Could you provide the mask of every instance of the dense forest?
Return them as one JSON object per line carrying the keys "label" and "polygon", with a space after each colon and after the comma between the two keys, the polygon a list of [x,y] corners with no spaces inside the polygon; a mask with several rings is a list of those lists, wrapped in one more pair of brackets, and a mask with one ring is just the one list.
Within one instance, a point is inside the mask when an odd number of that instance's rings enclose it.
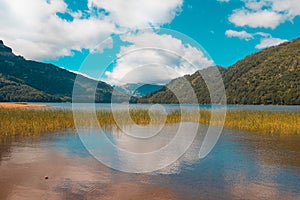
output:
{"label": "dense forest", "polygon": [[[292,105],[300,105],[300,38],[289,42],[284,43],[278,46],[272,47],[246,57],[246,58],[227,68],[217,67],[210,67],[213,68],[218,68],[222,77],[226,91],[227,104],[257,104]],[[191,103],[210,104],[211,102],[210,94],[206,85],[202,77],[203,74],[209,74],[208,69],[204,69],[193,74],[189,75],[173,80],[162,89],[156,92],[146,95],[138,100],[139,103],[178,103],[179,99],[183,99],[185,103]],[[189,94],[186,94],[187,87],[182,87],[183,80],[188,80],[198,98],[198,102],[194,102]],[[216,82],[215,92],[217,93],[219,83]],[[174,95],[174,91],[178,94],[184,94],[178,96]]]}
{"label": "dense forest", "polygon": [[[187,75],[173,80],[164,87],[153,85],[137,86],[128,84],[127,86],[116,88],[114,102],[121,102],[128,101],[130,95],[143,96],[138,99],[135,97],[131,98],[131,102],[146,103],[180,103],[198,103],[203,104],[218,103],[222,103],[225,97],[222,93],[221,81],[223,81],[226,91],[227,104],[259,104],[290,105],[300,105],[300,38],[277,46],[272,47],[251,55],[231,66],[227,68],[219,67],[211,67],[198,71],[191,75]],[[0,101],[5,102],[71,102],[74,83],[77,76],[80,76],[79,90],[86,91],[96,85],[95,102],[111,102],[111,98],[114,87],[102,82],[89,79],[53,65],[24,59],[23,57],[14,55],[9,47],[5,46],[0,39]],[[209,79],[210,85],[213,89],[215,98],[213,103],[206,83],[203,78]],[[89,102],[89,97],[83,97],[79,100]],[[216,68],[220,72],[218,76],[215,72]],[[137,91],[131,91],[133,88],[138,87]],[[192,97],[196,93],[196,99]],[[126,94],[129,90],[131,94]],[[146,94],[153,91],[153,93]]]}
{"label": "dense forest", "polygon": [[[71,102],[74,83],[77,76],[79,81],[77,87],[78,85],[79,90],[86,91],[96,86],[95,101],[98,102],[110,102],[113,89],[113,87],[103,82],[89,79],[53,65],[34,61],[26,60],[23,57],[14,55],[11,48],[5,46],[0,39],[0,101],[5,102],[48,102]],[[120,102],[129,98],[121,93],[116,93],[116,100]],[[88,97],[82,97],[79,101],[89,101]]]}

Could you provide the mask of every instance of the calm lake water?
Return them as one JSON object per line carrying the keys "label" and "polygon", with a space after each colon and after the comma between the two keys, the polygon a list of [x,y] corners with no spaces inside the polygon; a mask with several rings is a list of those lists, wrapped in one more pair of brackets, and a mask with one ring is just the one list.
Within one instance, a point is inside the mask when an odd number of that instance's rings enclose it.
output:
{"label": "calm lake water", "polygon": [[[300,111],[300,106],[287,106],[267,105],[226,105],[227,109],[240,109],[238,110],[245,109],[249,110],[276,111]],[[113,108],[118,109],[127,109],[128,107],[133,108],[144,108],[146,109],[151,107],[156,104],[115,104],[105,103],[87,104],[83,103],[81,104],[77,104],[76,108],[88,109],[92,108],[101,109],[111,109],[111,108],[113,104]],[[203,109],[220,108],[224,108],[224,106],[222,105],[213,105],[215,106],[209,105],[185,104],[179,105],[180,104],[158,104],[162,106],[161,108],[166,109],[164,110],[169,111],[181,109],[193,109],[198,108]],[[72,109],[72,103],[31,103],[34,104],[45,104],[51,106],[51,109]]]}
{"label": "calm lake water", "polygon": [[[31,138],[16,138],[0,142],[0,199],[143,199],[252,199],[300,199],[300,136],[287,136],[283,137],[277,136],[262,135],[225,129],[212,152],[204,160],[199,160],[199,149],[202,143],[202,133],[207,127],[201,126],[193,143],[187,152],[177,161],[170,166],[152,173],[140,174],[133,174],[116,171],[105,166],[90,155],[82,144],[78,134],[72,133],[60,133]],[[137,145],[128,141],[119,131],[112,129],[103,134],[94,132],[87,133],[85,140],[93,140],[107,135],[112,141],[132,150],[147,151],[158,147],[171,140],[174,134],[160,134],[158,142],[143,143],[143,145]],[[105,154],[112,162],[116,159],[116,155],[111,155],[108,147]],[[154,158],[142,164],[146,165],[164,158]],[[45,180],[45,175],[50,178]]]}

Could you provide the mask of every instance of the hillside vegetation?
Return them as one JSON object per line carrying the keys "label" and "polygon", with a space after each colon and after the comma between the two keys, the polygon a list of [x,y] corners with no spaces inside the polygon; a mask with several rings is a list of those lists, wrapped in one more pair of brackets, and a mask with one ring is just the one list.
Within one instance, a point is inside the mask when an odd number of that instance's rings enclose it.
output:
{"label": "hillside vegetation", "polygon": [[[113,89],[113,87],[103,82],[89,79],[53,65],[34,61],[26,60],[23,57],[14,55],[11,48],[5,46],[0,39],[0,101],[13,102],[19,101],[36,102],[60,102],[71,101],[74,83],[77,76],[79,76],[80,80],[78,84],[79,90],[86,91],[90,90],[93,86],[97,86],[95,97],[95,102],[110,102]],[[121,102],[127,97],[120,93],[116,99]],[[88,101],[88,99],[81,98],[80,101]]]}
{"label": "hillside vegetation", "polygon": [[[272,47],[251,55],[240,61],[228,68],[216,67],[210,67],[213,68],[218,68],[222,77],[226,91],[227,103],[232,104],[257,104],[292,105],[300,105],[300,39],[297,39],[290,42],[285,43],[278,46]],[[210,74],[206,72],[209,69],[204,69],[193,74],[178,78],[172,81],[159,91],[147,95],[139,99],[139,103],[178,103],[183,98],[185,103],[190,103],[211,104],[211,98],[207,86],[202,78],[201,74]],[[194,102],[189,94],[183,97],[174,95],[174,91],[178,94],[187,94],[187,87],[182,87],[183,79],[188,80],[198,98],[198,102]],[[220,82],[216,81],[213,92],[218,93],[219,86]],[[211,77],[215,77],[213,73],[210,73]]]}

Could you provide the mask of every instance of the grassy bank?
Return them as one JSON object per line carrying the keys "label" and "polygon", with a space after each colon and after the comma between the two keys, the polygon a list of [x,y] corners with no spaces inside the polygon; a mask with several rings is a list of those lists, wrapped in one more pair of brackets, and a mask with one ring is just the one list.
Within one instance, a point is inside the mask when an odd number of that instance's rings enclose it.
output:
{"label": "grassy bank", "polygon": [[[42,133],[53,132],[69,129],[75,129],[72,110],[45,110],[23,109],[10,109],[0,108],[0,132],[2,136],[25,135],[23,136],[37,135]],[[231,128],[268,134],[279,134],[283,135],[300,134],[300,112],[284,112],[262,111],[238,110],[228,110],[225,123],[224,125]],[[149,114],[146,110],[132,110],[130,114],[133,121],[139,124],[144,125],[151,123],[155,124],[164,123],[177,123],[181,121],[198,122],[205,124],[210,124],[211,112],[208,110],[200,110],[200,118],[197,118],[197,113],[194,111],[187,111],[181,114],[178,110],[166,115],[158,112]],[[119,119],[117,124],[127,125],[132,123],[124,111],[119,111],[114,114],[111,111],[97,111],[98,122],[102,126],[109,126],[115,124],[115,118]],[[90,125],[89,114],[82,111],[80,124]],[[215,125],[220,125],[220,122],[218,120],[211,122]]]}

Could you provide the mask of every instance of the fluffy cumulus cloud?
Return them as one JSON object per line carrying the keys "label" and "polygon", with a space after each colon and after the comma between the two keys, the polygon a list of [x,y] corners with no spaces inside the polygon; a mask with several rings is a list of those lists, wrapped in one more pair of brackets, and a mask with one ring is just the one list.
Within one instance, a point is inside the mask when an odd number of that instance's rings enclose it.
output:
{"label": "fluffy cumulus cloud", "polygon": [[[0,3],[2,10],[0,16],[0,27],[6,27],[0,30],[0,38],[4,40],[6,44],[13,47],[15,53],[24,55],[26,58],[39,60],[56,58],[60,56],[66,56],[71,55],[71,50],[76,50],[80,51],[82,48],[93,49],[96,43],[108,37],[113,32],[115,31],[115,26],[106,19],[99,20],[98,18],[92,16],[88,19],[80,18],[80,13],[72,13],[67,9],[67,5],[61,0],[53,0],[48,2],[43,0],[28,0],[24,1],[20,0],[2,0]],[[68,12],[74,16],[72,21],[65,20],[58,17],[57,13],[65,13]]]}
{"label": "fluffy cumulus cloud", "polygon": [[260,27],[265,28],[276,28],[284,19],[283,20],[283,15],[279,14],[276,12],[267,10],[263,10],[255,11],[254,12],[244,9],[240,9],[242,10],[237,10],[229,17],[229,21],[235,24],[235,25],[243,27],[244,26],[248,26],[254,28]]}
{"label": "fluffy cumulus cloud", "polygon": [[266,48],[273,46],[275,46],[281,44],[285,42],[287,42],[287,40],[282,39],[278,38],[274,38],[270,37],[271,38],[262,38],[259,44],[257,45],[256,46],[257,49],[261,49]]}
{"label": "fluffy cumulus cloud", "polygon": [[241,39],[249,40],[254,38],[253,35],[245,31],[239,31],[231,30],[227,30],[225,33],[226,36],[229,37],[237,37]]}
{"label": "fluffy cumulus cloud", "polygon": [[229,18],[229,21],[237,26],[243,27],[246,26],[254,28],[259,28],[257,27],[266,28],[270,28],[274,29],[275,28],[282,23],[288,20],[293,20],[296,16],[300,16],[300,5],[299,0],[242,0],[246,5],[242,8],[235,10]]}
{"label": "fluffy cumulus cloud", "polygon": [[[300,16],[300,5],[299,0],[241,0],[244,4],[243,8],[235,9],[229,17],[229,21],[238,27],[245,27],[248,31],[250,27],[251,28],[268,28],[275,29],[281,24],[287,21],[292,21],[295,17]],[[279,38],[276,38],[271,35],[267,33],[261,32],[249,33],[243,30],[244,31],[227,30],[224,34],[228,37],[237,37],[248,41],[256,38],[260,38],[260,43],[254,47],[258,49],[261,49],[281,44],[287,40]]]}
{"label": "fluffy cumulus cloud", "polygon": [[166,23],[169,23],[173,20],[177,13],[181,11],[181,7],[183,3],[183,0],[170,0],[166,1],[158,0],[123,0],[89,0],[88,6],[91,8],[95,7],[105,9],[109,14],[109,18],[120,26],[127,28],[145,27],[149,27],[149,25],[155,26],[159,26]]}
{"label": "fluffy cumulus cloud", "polygon": [[271,5],[271,9],[275,11],[283,13],[287,18],[288,19],[292,20],[294,17],[299,16],[300,16],[300,4],[299,0],[265,0],[267,5],[268,4]]}
{"label": "fluffy cumulus cloud", "polygon": [[[72,50],[76,50],[80,51],[84,48],[94,52],[96,50],[101,51],[104,49],[94,49],[95,45],[109,36],[113,33],[118,33],[121,25],[122,28],[130,28],[149,25],[159,25],[169,23],[176,15],[180,10],[182,4],[182,0],[159,1],[137,0],[124,1],[112,0],[90,0],[88,3],[89,9],[87,14],[83,15],[80,11],[76,12],[69,10],[66,4],[63,0],[1,0],[0,3],[1,10],[0,15],[0,26],[5,28],[0,29],[0,37],[5,43],[13,48],[15,53],[24,55],[27,59],[36,59],[40,60],[49,59],[53,59],[62,56],[72,55]],[[59,17],[59,13],[68,15],[70,19],[68,20]]]}
{"label": "fluffy cumulus cloud", "polygon": [[164,34],[159,34],[149,31],[126,35],[121,37],[122,40],[130,43],[130,45],[122,47],[117,59],[116,67],[111,71],[105,73],[107,77],[106,81],[112,84],[119,85],[130,82],[131,83],[157,83],[164,84],[177,77],[193,73],[197,70],[214,65],[213,61],[201,50],[188,44],[185,44],[180,40],[170,35]]}

